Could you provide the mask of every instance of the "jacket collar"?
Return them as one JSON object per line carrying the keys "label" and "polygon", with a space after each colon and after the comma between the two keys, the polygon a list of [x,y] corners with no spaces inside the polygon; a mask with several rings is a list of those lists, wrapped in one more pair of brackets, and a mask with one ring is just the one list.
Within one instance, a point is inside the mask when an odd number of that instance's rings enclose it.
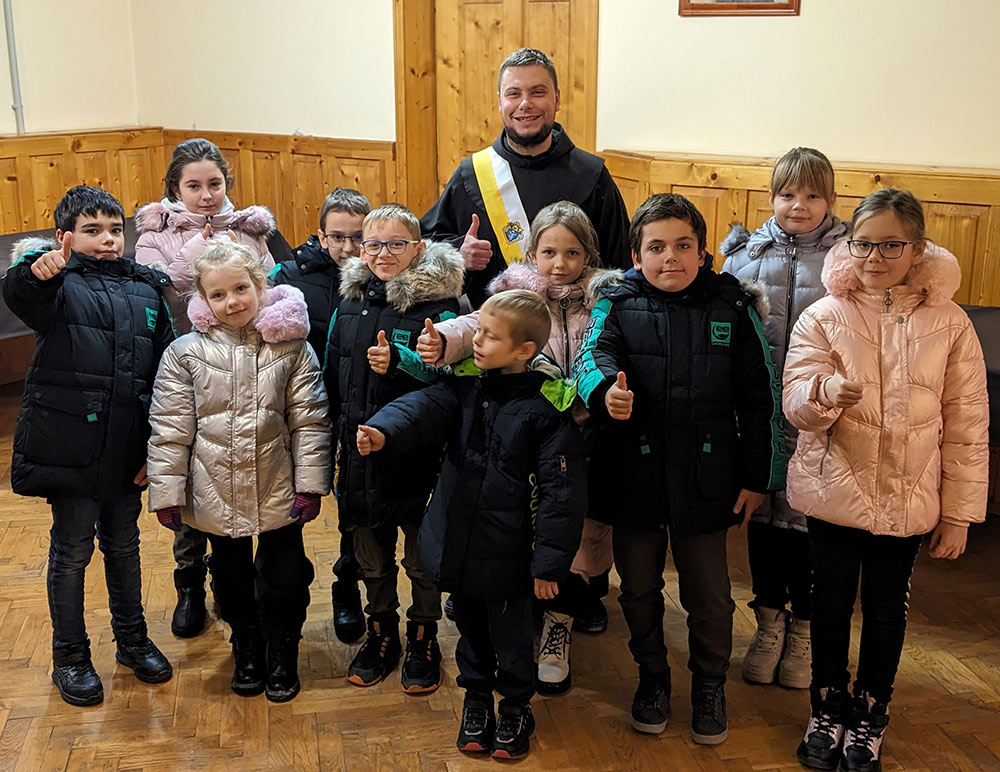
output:
{"label": "jacket collar", "polygon": [[[265,290],[261,306],[252,324],[265,342],[274,343],[307,338],[310,329],[307,306],[302,291],[292,285],[279,285]],[[188,303],[188,316],[195,330],[201,333],[210,333],[215,328],[226,333],[229,338],[239,337],[239,330],[221,324],[201,295],[196,293]]]}
{"label": "jacket collar", "polygon": [[751,235],[747,243],[748,256],[752,259],[758,258],[772,245],[780,247],[794,247],[813,250],[826,250],[831,248],[836,241],[846,233],[846,224],[834,215],[828,213],[821,225],[809,233],[798,235],[790,235],[782,230],[773,216]]}
{"label": "jacket collar", "polygon": [[220,213],[212,216],[193,213],[177,202],[164,201],[150,203],[138,209],[134,217],[138,234],[164,231],[168,226],[187,230],[202,229],[209,222],[217,229],[229,228],[256,237],[264,237],[276,230],[276,224],[273,214],[264,206],[251,206],[241,210],[235,210],[227,200],[228,208],[224,207]]}
{"label": "jacket collar", "polygon": [[317,235],[312,234],[307,241],[294,250],[294,258],[297,266],[302,274],[318,272],[328,273],[334,275],[339,273],[340,268],[321,244]]}
{"label": "jacket collar", "polygon": [[491,281],[488,288],[491,294],[511,289],[527,289],[540,295],[548,300],[557,302],[562,299],[578,300],[582,299],[586,308],[592,308],[601,294],[601,290],[615,286],[620,283],[624,273],[618,269],[603,269],[586,267],[577,282],[557,287],[551,285],[547,277],[542,276],[528,263],[514,263]]}
{"label": "jacket collar", "polygon": [[[921,261],[915,265],[899,288],[899,294],[917,294],[931,307],[948,303],[961,285],[961,268],[955,256],[944,248],[928,241]],[[884,296],[884,292],[872,293],[865,291],[855,273],[846,242],[840,241],[827,253],[822,272],[823,283],[832,296],[843,297],[854,292]]]}

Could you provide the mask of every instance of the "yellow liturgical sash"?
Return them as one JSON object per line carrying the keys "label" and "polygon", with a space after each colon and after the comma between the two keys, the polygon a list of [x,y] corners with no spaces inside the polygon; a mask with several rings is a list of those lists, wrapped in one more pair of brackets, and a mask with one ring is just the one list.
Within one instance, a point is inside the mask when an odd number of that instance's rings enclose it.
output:
{"label": "yellow liturgical sash", "polygon": [[472,155],[474,170],[489,220],[498,241],[502,255],[507,263],[525,262],[530,236],[530,224],[526,215],[508,163],[491,146]]}

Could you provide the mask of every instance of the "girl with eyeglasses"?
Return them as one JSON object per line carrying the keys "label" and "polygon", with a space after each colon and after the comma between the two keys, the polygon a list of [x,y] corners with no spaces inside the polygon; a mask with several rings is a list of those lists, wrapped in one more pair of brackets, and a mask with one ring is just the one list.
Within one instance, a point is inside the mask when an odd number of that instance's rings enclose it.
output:
{"label": "girl with eyeglasses", "polygon": [[[847,240],[836,244],[826,257],[822,280],[831,294],[805,310],[794,327],[784,371],[783,407],[788,420],[800,430],[796,451],[788,467],[788,503],[807,515],[812,581],[812,656],[811,715],[796,756],[807,767],[855,772],[880,770],[883,736],[889,721],[889,705],[904,639],[911,573],[924,535],[930,533],[930,557],[955,559],[965,551],[969,523],[985,520],[988,466],[986,372],[980,344],[966,313],[950,299],[961,284],[960,266],[952,253],[927,241],[921,205],[910,192],[885,188],[866,197],[853,213]],[[848,692],[851,619],[859,582],[863,615],[859,659],[852,695]]]}

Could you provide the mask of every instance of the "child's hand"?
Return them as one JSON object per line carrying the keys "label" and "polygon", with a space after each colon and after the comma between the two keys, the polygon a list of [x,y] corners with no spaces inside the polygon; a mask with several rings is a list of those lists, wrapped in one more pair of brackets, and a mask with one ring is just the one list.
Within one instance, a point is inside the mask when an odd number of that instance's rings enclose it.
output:
{"label": "child's hand", "polygon": [[634,395],[632,391],[628,390],[625,373],[619,371],[616,382],[608,389],[605,395],[605,404],[611,418],[618,420],[627,420],[631,415]]}
{"label": "child's hand", "polygon": [[296,494],[289,516],[290,519],[298,521],[300,524],[304,524],[315,519],[319,513],[321,500],[320,495],[313,493],[305,493],[301,494]]}
{"label": "child's hand", "polygon": [[162,509],[156,511],[156,516],[160,524],[175,532],[179,532],[182,526],[181,515],[181,507],[177,506],[173,506]]}
{"label": "child's hand", "polygon": [[835,367],[835,374],[823,383],[822,388],[828,401],[835,407],[842,408],[848,408],[858,403],[862,397],[862,384],[849,379],[845,365],[839,353],[835,350],[830,351]]}
{"label": "child's hand", "polygon": [[742,489],[739,494],[736,504],[732,512],[739,514],[742,509],[744,513],[740,528],[744,527],[749,520],[753,512],[760,507],[764,500],[765,494]]}
{"label": "child's hand", "polygon": [[148,464],[144,463],[140,470],[136,475],[133,481],[135,485],[142,486],[149,484],[149,479],[147,473],[147,468]]}
{"label": "child's hand", "polygon": [[207,222],[201,234],[204,240],[208,240],[212,238],[214,233],[213,229],[210,222]]}
{"label": "child's hand", "polygon": [[550,600],[556,597],[559,592],[558,583],[553,581],[548,581],[536,578],[534,580],[534,589],[535,597],[542,600]]}
{"label": "child's hand", "polygon": [[365,456],[370,453],[379,451],[385,446],[385,435],[380,431],[371,427],[362,425],[358,427],[357,440],[357,444],[360,455]]}
{"label": "child's hand", "polygon": [[372,370],[379,374],[385,374],[388,370],[391,360],[391,350],[384,331],[380,330],[377,337],[377,344],[367,350],[368,361]]}
{"label": "child's hand", "polygon": [[73,239],[73,232],[66,232],[63,236],[62,244],[59,250],[54,250],[44,253],[33,262],[30,270],[40,281],[46,281],[54,277],[63,270],[71,256]]}
{"label": "child's hand", "polygon": [[235,231],[230,228],[226,231],[229,238],[232,243],[239,243],[238,237]]}
{"label": "child's hand", "polygon": [[425,328],[419,335],[416,347],[416,351],[424,363],[430,365],[434,365],[440,360],[444,353],[444,346],[442,337],[435,329],[431,318],[425,318]]}
{"label": "child's hand", "polygon": [[929,547],[929,553],[932,558],[956,559],[964,553],[966,547],[968,531],[967,527],[940,522],[933,532]]}
{"label": "child's hand", "polygon": [[489,241],[478,238],[479,220],[478,215],[473,214],[471,225],[459,250],[464,259],[466,270],[483,270],[488,264],[492,256],[492,248]]}

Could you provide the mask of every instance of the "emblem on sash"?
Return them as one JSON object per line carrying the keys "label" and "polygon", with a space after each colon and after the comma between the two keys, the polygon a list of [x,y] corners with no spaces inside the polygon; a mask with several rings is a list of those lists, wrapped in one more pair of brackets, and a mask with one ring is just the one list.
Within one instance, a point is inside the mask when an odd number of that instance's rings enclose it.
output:
{"label": "emblem on sash", "polygon": [[510,220],[503,228],[503,234],[508,244],[514,243],[520,240],[524,235],[524,231],[522,227],[519,223]]}

